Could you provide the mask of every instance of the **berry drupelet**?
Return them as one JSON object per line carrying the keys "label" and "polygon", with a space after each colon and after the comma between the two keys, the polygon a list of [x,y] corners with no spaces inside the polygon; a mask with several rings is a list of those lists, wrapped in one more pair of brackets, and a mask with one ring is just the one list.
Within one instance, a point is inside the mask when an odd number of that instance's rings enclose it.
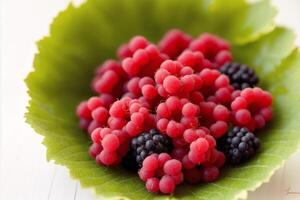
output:
{"label": "berry drupelet", "polygon": [[156,129],[152,129],[148,132],[144,132],[140,135],[137,137],[132,139],[131,144],[131,152],[135,158],[136,161],[139,166],[143,165],[142,164],[144,159],[148,156],[155,153],[159,154],[160,153],[167,152],[171,152],[172,148],[172,144],[169,137],[165,135],[160,134]]}
{"label": "berry drupelet", "polygon": [[253,133],[249,132],[247,128],[235,126],[228,134],[224,139],[223,144],[224,152],[228,161],[232,164],[238,164],[243,162],[249,159],[255,155],[260,146],[260,140]]}
{"label": "berry drupelet", "polygon": [[227,63],[225,64],[219,69],[221,73],[226,74],[230,79],[231,84],[235,89],[239,89],[241,90],[249,87],[253,87],[257,84],[259,80],[255,73],[253,69],[250,68],[246,65],[233,62],[234,63]]}

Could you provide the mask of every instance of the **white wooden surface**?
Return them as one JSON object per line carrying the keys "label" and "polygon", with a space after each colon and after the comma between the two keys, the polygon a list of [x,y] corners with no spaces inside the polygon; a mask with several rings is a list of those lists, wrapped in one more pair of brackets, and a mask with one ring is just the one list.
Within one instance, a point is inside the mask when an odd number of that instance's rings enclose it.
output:
{"label": "white wooden surface", "polygon": [[[25,123],[23,116],[28,99],[23,81],[26,75],[31,69],[33,56],[36,49],[34,42],[44,35],[48,33],[48,25],[59,10],[65,8],[70,0],[2,0],[1,11],[1,39],[0,44],[1,48],[1,91],[1,104],[0,165],[0,200],[90,200],[95,199],[91,191],[81,189],[78,182],[69,177],[67,169],[47,162],[45,156],[45,147],[41,145],[42,137],[38,135]],[[254,192],[250,193],[249,199],[254,200],[300,200],[300,152],[298,152],[273,176],[270,182],[265,184]],[[277,5],[280,11],[277,21],[281,23],[293,27],[298,35],[297,44],[300,45],[300,1],[296,0],[273,0],[274,4]]]}

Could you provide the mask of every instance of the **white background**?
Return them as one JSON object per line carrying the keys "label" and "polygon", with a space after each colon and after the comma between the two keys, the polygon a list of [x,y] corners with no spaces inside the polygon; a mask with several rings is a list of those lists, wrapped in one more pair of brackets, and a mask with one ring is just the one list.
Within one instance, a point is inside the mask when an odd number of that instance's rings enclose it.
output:
{"label": "white background", "polygon": [[[36,51],[35,42],[44,35],[48,34],[48,26],[52,19],[58,12],[66,7],[70,0],[2,0],[0,21],[1,29],[0,51],[1,53],[1,79],[0,109],[1,113],[0,152],[0,200],[87,200],[95,199],[91,191],[81,189],[78,182],[70,178],[66,168],[47,162],[45,156],[46,149],[41,143],[42,137],[33,132],[29,125],[25,124],[23,115],[26,110],[28,98],[23,80],[32,68],[32,62],[34,54]],[[300,151],[287,162],[285,166],[274,175],[269,183],[265,184],[254,192],[250,193],[249,199],[254,200],[263,200],[267,199],[278,200],[300,200]],[[300,1],[296,0],[273,0],[274,4],[279,8],[278,22],[292,27],[297,33],[297,44],[300,45]]]}

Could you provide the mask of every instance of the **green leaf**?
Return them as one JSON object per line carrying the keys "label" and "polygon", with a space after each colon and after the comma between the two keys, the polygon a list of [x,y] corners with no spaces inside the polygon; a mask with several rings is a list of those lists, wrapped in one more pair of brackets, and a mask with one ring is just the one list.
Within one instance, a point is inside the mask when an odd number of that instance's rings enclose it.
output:
{"label": "green leaf", "polygon": [[[67,167],[70,171],[71,176],[80,181],[82,187],[92,188],[99,195],[105,198],[117,198],[137,200],[148,199],[201,199],[228,200],[246,196],[246,191],[254,189],[269,179],[273,172],[299,147],[300,133],[299,120],[300,98],[296,91],[300,91],[300,86],[297,79],[300,75],[300,53],[296,49],[292,53],[294,36],[289,30],[282,28],[275,28],[273,18],[275,11],[268,1],[263,1],[249,4],[242,0],[227,1],[217,0],[112,0],[108,1],[100,0],[90,0],[76,8],[71,5],[56,18],[51,26],[50,35],[38,42],[38,52],[34,61],[34,71],[29,74],[26,81],[31,98],[26,116],[26,120],[34,129],[38,133],[44,136],[44,144],[47,148],[47,158]],[[90,141],[87,135],[78,129],[77,120],[74,111],[77,104],[91,95],[90,83],[95,67],[106,59],[115,57],[115,51],[117,46],[137,34],[146,36],[155,42],[170,28],[179,28],[195,36],[203,32],[211,32],[227,38],[234,44],[233,48],[235,60],[254,66],[263,80],[262,86],[266,89],[271,90],[274,96],[274,119],[272,124],[260,133],[263,142],[261,151],[253,160],[238,167],[227,167],[223,169],[221,178],[214,183],[191,186],[187,185],[181,185],[173,196],[161,195],[155,195],[148,193],[136,174],[132,174],[119,168],[113,169],[97,166],[87,153]]]}

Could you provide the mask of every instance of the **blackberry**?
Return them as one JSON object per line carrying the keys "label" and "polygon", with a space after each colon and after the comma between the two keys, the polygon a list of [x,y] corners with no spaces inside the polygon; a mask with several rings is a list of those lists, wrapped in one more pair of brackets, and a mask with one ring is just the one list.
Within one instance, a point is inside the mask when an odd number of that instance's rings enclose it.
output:
{"label": "blackberry", "polygon": [[144,132],[140,135],[137,137],[132,139],[131,144],[131,153],[135,159],[136,162],[139,167],[143,166],[142,165],[143,160],[148,156],[154,153],[158,153],[157,154],[165,152],[169,153],[172,149],[172,145],[171,141],[169,137],[160,133],[156,129],[152,129],[148,132]]}
{"label": "blackberry", "polygon": [[227,161],[228,161],[232,164],[238,164],[243,162],[249,159],[255,155],[260,146],[260,140],[253,133],[249,132],[247,128],[235,126],[223,139],[223,143],[222,144],[224,153],[225,153]]}
{"label": "blackberry", "polygon": [[222,73],[228,76],[230,80],[231,85],[236,89],[237,89],[241,90],[249,87],[253,87],[257,84],[259,80],[255,73],[255,71],[246,65],[233,62],[234,63],[227,63],[222,66],[219,70]]}

